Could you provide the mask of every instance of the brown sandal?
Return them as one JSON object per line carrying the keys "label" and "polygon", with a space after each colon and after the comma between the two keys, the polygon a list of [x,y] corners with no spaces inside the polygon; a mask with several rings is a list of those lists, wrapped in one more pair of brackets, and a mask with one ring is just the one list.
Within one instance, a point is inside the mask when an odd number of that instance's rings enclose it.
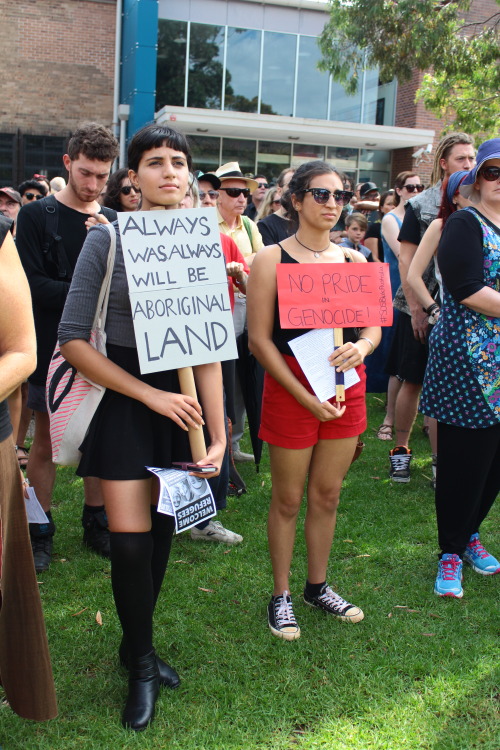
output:
{"label": "brown sandal", "polygon": [[377,439],[384,441],[389,441],[393,439],[393,429],[392,425],[382,423],[378,429],[377,434]]}
{"label": "brown sandal", "polygon": [[29,457],[29,450],[24,446],[16,446],[16,454],[18,461],[20,470],[25,470],[27,466]]}

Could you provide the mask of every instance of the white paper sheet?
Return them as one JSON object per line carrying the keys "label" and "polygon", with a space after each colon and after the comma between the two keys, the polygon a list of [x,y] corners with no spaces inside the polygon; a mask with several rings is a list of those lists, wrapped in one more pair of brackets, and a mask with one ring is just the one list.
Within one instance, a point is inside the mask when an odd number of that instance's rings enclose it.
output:
{"label": "white paper sheet", "polygon": [[207,520],[216,515],[215,501],[208,483],[206,479],[193,476],[186,472],[174,469],[145,467],[160,479],[160,493],[157,511],[175,517],[176,533],[187,530],[203,521]]}
{"label": "white paper sheet", "polygon": [[[322,403],[335,396],[336,378],[336,369],[330,365],[328,358],[334,349],[332,329],[314,329],[290,341],[289,344],[315,394]],[[357,383],[360,379],[354,367],[344,373],[344,383],[346,389]]]}
{"label": "white paper sheet", "polygon": [[25,497],[25,501],[28,523],[36,523],[40,524],[49,523],[49,520],[39,502],[33,487],[29,486],[28,485],[27,490],[28,498]]}

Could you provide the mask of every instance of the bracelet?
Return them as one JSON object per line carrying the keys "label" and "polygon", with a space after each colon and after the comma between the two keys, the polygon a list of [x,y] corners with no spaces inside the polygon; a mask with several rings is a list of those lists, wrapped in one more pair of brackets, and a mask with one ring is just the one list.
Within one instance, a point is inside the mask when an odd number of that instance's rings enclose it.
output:
{"label": "bracelet", "polygon": [[436,302],[434,302],[426,308],[423,308],[423,310],[426,314],[430,316],[431,315],[438,309],[440,309],[440,305]]}
{"label": "bracelet", "polygon": [[360,336],[358,339],[358,341],[363,340],[367,341],[370,344],[371,348],[367,356],[371,355],[374,351],[375,347],[374,348],[374,344],[370,338],[364,336]]}

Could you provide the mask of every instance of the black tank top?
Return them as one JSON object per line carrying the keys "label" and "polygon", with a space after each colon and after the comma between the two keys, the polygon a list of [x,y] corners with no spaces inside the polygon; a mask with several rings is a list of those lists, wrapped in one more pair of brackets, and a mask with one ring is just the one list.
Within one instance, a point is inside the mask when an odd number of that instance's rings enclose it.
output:
{"label": "black tank top", "polygon": [[[12,429],[8,409],[7,402],[5,401],[0,402],[0,442],[4,441],[12,432]],[[5,239],[13,224],[12,220],[8,219],[2,215],[0,215],[0,252]]]}
{"label": "black tank top", "polygon": [[[272,340],[282,355],[294,356],[288,342],[310,331],[312,329],[285,329],[281,328],[279,314],[278,298],[276,295]],[[354,342],[358,339],[359,329],[349,328],[343,328],[343,337],[344,343],[350,342]],[[279,242],[278,244],[281,250],[281,263],[299,263],[295,259],[290,256],[283,248]],[[345,252],[345,249],[340,248],[344,250],[344,255],[346,262],[352,262],[352,258]]]}

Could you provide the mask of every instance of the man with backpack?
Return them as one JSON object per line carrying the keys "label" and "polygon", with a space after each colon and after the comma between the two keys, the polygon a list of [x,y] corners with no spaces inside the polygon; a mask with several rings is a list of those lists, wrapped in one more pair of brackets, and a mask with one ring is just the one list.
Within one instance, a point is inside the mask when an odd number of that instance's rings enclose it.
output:
{"label": "man with backpack", "polygon": [[[69,140],[68,153],[63,156],[63,163],[68,172],[68,184],[59,192],[23,207],[18,216],[17,246],[31,289],[37,341],[38,362],[36,370],[29,378],[28,407],[35,411],[35,432],[27,467],[27,476],[49,520],[47,524],[29,524],[36,572],[47,570],[50,564],[55,527],[50,510],[56,471],[53,462],[45,391],[48,367],[57,341],[57,330],[75,266],[87,234],[87,220],[100,212],[110,221],[116,220],[116,213],[109,209],[101,207],[97,200],[108,179],[112,165],[119,152],[118,142],[112,133],[100,123],[88,122],[81,125]],[[84,529],[83,543],[102,556],[109,556],[109,531],[98,480],[93,478],[84,479],[85,499],[82,522]]]}

